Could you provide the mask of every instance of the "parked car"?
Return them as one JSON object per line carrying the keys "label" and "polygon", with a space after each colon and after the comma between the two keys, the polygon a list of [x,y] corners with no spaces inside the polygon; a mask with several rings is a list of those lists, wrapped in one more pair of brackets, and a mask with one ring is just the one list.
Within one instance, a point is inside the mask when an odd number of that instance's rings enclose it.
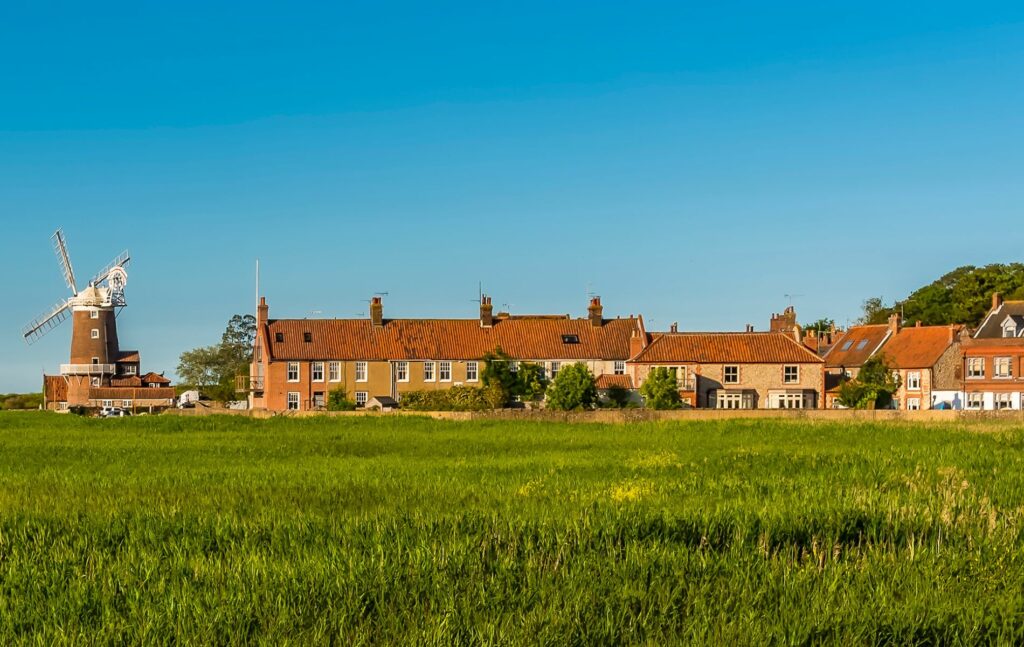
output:
{"label": "parked car", "polygon": [[100,417],[108,418],[109,417],[124,417],[131,416],[131,412],[126,410],[114,407],[105,407],[100,410]]}

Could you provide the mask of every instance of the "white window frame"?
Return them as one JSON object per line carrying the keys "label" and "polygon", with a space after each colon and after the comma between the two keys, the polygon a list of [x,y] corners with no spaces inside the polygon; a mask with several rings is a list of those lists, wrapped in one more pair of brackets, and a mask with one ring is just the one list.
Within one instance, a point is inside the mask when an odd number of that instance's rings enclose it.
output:
{"label": "white window frame", "polygon": [[[784,365],[783,370],[783,384],[800,384],[800,369],[799,365]],[[791,371],[795,373],[791,379],[790,374]]]}
{"label": "white window frame", "polygon": [[368,382],[368,363],[365,361],[357,361],[355,364],[355,382]]}
{"label": "white window frame", "polygon": [[626,369],[626,362],[621,360],[615,360],[613,366],[613,375],[625,375]]}
{"label": "white window frame", "polygon": [[434,361],[423,362],[423,382],[436,382],[436,367]]}
{"label": "white window frame", "polygon": [[1013,409],[1013,393],[995,393],[993,405],[995,410],[1009,410]]}
{"label": "white window frame", "polygon": [[299,392],[288,392],[286,400],[286,409],[290,411],[296,411],[301,410],[301,401]]}
{"label": "white window frame", "polygon": [[966,408],[969,410],[980,410],[984,409],[984,393],[966,393]]}
{"label": "white window frame", "polygon": [[409,381],[409,365],[408,361],[399,361],[395,363],[395,369],[396,381],[405,383]]}
{"label": "white window frame", "polygon": [[328,378],[330,382],[336,383],[341,381],[341,363],[338,361],[330,361],[328,365]]}
{"label": "white window frame", "polygon": [[96,340],[100,339],[100,333],[99,329],[95,328],[91,330],[91,339]]}
{"label": "white window frame", "polygon": [[57,403],[57,410],[60,411],[66,411],[68,408],[68,402],[65,401],[61,401]]}
{"label": "white window frame", "polygon": [[477,382],[479,379],[479,365],[477,361],[466,361],[466,382]]}
{"label": "white window frame", "polygon": [[102,400],[101,402],[101,406],[107,408],[113,408],[113,400]]}
{"label": "white window frame", "polygon": [[917,397],[907,398],[906,407],[908,411],[916,411],[921,409],[921,399]]}
{"label": "white window frame", "polygon": [[99,311],[95,309],[91,310],[90,311],[90,319],[98,319],[99,317]]}
{"label": "white window frame", "polygon": [[286,378],[288,383],[298,383],[300,380],[300,362],[288,362]]}
{"label": "white window frame", "polygon": [[511,373],[517,373],[519,369],[519,361],[515,360],[513,360],[509,362],[509,369]]}
{"label": "white window frame", "polygon": [[101,385],[101,378],[97,377],[92,377],[91,380],[91,386],[94,387],[100,387]]}
{"label": "white window frame", "polygon": [[[921,371],[911,371],[907,373],[907,391],[921,391]],[[908,409],[909,407],[909,401],[908,403]]]}
{"label": "white window frame", "polygon": [[985,376],[985,357],[967,357],[967,379],[983,379]]}
{"label": "white window frame", "polygon": [[738,410],[751,408],[746,406],[750,401],[750,397],[743,393],[715,393],[715,409],[734,409]]}
{"label": "white window frame", "polygon": [[133,406],[133,401],[130,399],[124,399],[126,400],[122,400],[122,407],[125,408],[132,408]]}
{"label": "white window frame", "polygon": [[325,381],[324,362],[320,361],[310,363],[311,371],[311,381],[321,383]]}
{"label": "white window frame", "polygon": [[557,375],[561,369],[561,362],[557,361],[551,361],[549,364],[549,377],[552,381],[556,379]]}
{"label": "white window frame", "polygon": [[[1012,357],[1007,357],[995,357],[993,360],[994,371],[993,372],[993,377],[997,379],[1009,379],[1013,377]],[[1005,368],[1005,372],[1001,373],[1000,368],[1001,362]]]}
{"label": "white window frame", "polygon": [[[740,367],[737,365],[723,365],[722,384],[739,384],[740,380]],[[733,379],[730,379],[729,372],[730,369],[734,369],[735,373]]]}
{"label": "white window frame", "polygon": [[355,391],[355,400],[356,406],[360,407],[364,407],[368,401],[368,392],[364,391]]}
{"label": "white window frame", "polygon": [[452,382],[452,363],[449,361],[440,361],[439,364],[439,381],[444,382]]}
{"label": "white window frame", "polygon": [[777,409],[804,409],[805,397],[803,393],[775,393],[770,398],[770,407]]}

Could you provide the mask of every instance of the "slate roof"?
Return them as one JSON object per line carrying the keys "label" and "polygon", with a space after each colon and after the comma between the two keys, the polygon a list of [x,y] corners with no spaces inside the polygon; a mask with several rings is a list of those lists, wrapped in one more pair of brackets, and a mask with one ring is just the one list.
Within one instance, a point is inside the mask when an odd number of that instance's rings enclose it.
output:
{"label": "slate roof", "polygon": [[885,324],[854,326],[847,330],[832,346],[824,356],[826,366],[830,368],[847,367],[860,367],[885,340],[889,334],[889,326]]}
{"label": "slate roof", "polygon": [[[585,360],[590,359],[629,360],[630,338],[634,330],[644,335],[641,317],[604,320],[602,326],[595,326],[587,319],[573,319],[566,316],[521,316],[495,319],[492,327],[482,327],[479,319],[386,319],[381,327],[374,327],[370,319],[281,319],[268,321],[264,332],[270,359],[279,360],[475,360],[499,347],[515,360]],[[310,342],[304,341],[306,332],[310,334]],[[278,332],[282,335],[282,341],[277,341]]]}
{"label": "slate roof", "polygon": [[1004,301],[999,307],[988,314],[973,336],[976,339],[1002,338],[1002,325],[1007,316],[1024,316],[1024,301]]}
{"label": "slate roof", "polygon": [[650,344],[631,361],[639,363],[664,364],[669,363],[726,363],[749,364],[784,363],[823,363],[823,359],[802,344],[795,341],[790,335],[783,333],[760,332],[744,333],[654,333]]}

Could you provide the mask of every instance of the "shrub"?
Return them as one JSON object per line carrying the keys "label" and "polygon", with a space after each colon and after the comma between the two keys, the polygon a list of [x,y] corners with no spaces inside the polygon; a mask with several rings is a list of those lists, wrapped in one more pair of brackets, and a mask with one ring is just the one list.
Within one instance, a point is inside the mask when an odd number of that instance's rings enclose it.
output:
{"label": "shrub", "polygon": [[594,377],[586,366],[581,363],[573,363],[561,369],[547,390],[546,397],[549,408],[565,411],[592,408],[597,401],[597,391]]}
{"label": "shrub", "polygon": [[838,401],[842,406],[858,409],[883,409],[891,406],[893,394],[899,389],[901,382],[898,376],[894,375],[884,356],[876,356],[867,360],[862,366],[858,374],[857,378],[843,382],[840,387]]}
{"label": "shrub", "polygon": [[413,391],[402,394],[401,405],[404,409],[419,411],[481,411],[499,408],[504,404],[505,395],[499,384],[479,388],[463,386],[455,386],[445,390]]}
{"label": "shrub", "polygon": [[611,385],[606,391],[606,395],[610,403],[617,408],[625,408],[629,404],[630,396],[629,390],[619,385]]}
{"label": "shrub", "polygon": [[339,388],[330,392],[329,396],[327,409],[330,411],[354,411],[356,408],[356,404],[353,400],[349,400],[346,392],[343,388]]}
{"label": "shrub", "polygon": [[654,367],[648,374],[640,390],[646,407],[657,410],[679,409],[681,405],[681,400],[678,390],[676,375],[665,367]]}

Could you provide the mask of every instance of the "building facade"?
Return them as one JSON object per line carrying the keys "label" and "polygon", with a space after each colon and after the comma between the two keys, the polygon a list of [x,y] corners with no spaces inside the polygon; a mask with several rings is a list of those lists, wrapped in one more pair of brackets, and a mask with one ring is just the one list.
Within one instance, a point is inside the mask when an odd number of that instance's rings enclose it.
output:
{"label": "building facade", "polygon": [[963,376],[964,408],[971,410],[1019,410],[1024,408],[1024,301],[1004,301],[998,293],[993,295],[990,311],[972,336],[963,342]]}

